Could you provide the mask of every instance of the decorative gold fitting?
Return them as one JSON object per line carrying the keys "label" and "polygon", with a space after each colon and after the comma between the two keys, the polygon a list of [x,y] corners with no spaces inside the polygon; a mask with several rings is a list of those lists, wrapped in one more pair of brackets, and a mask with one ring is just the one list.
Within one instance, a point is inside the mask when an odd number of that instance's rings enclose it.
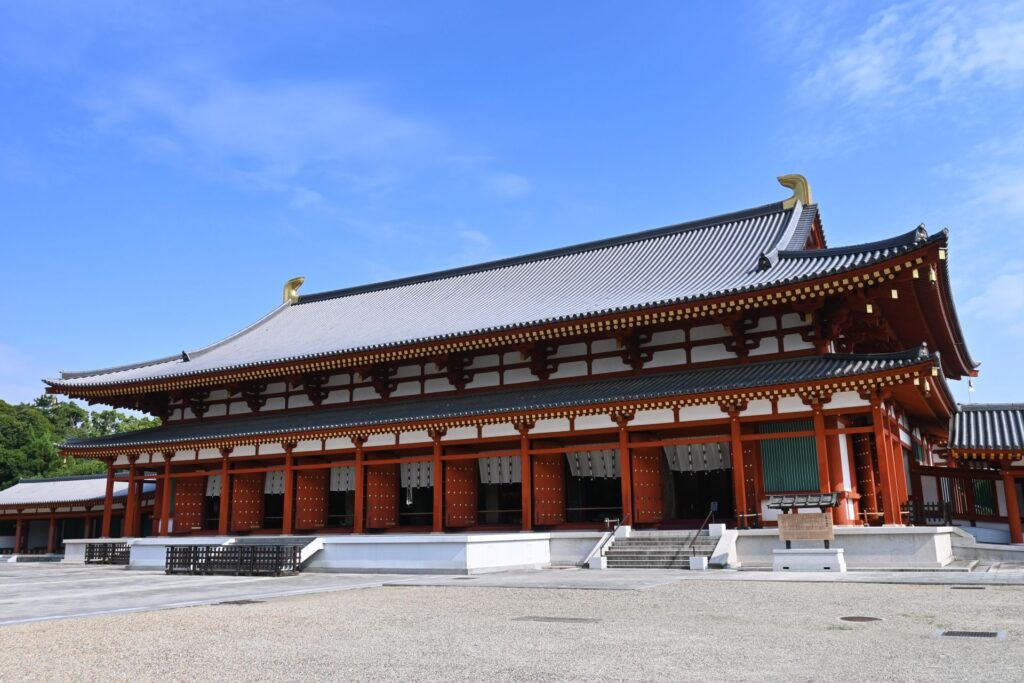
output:
{"label": "decorative gold fitting", "polygon": [[299,299],[298,291],[304,282],[304,276],[300,276],[291,279],[286,282],[283,289],[283,303],[293,303]]}
{"label": "decorative gold fitting", "polygon": [[807,180],[803,175],[797,174],[782,175],[777,178],[778,182],[783,186],[793,190],[793,196],[783,201],[783,209],[787,210],[793,208],[798,201],[805,206],[812,203],[811,189]]}

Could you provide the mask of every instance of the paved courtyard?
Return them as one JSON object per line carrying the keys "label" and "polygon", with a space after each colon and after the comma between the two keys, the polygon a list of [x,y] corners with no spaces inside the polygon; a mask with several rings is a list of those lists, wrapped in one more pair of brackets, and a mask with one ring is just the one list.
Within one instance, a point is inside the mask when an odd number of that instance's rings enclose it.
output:
{"label": "paved courtyard", "polygon": [[[974,581],[975,589],[964,589],[966,574],[953,587],[938,574],[934,583],[883,583],[774,581],[762,572],[607,571],[558,570],[471,577],[304,575],[282,578],[178,577],[113,568],[0,565],[0,638],[5,646],[0,678],[6,681],[51,679],[144,681],[209,679],[292,680],[358,679],[363,680],[548,680],[571,679],[620,680],[919,680],[956,679],[1019,680],[1024,658],[1024,586]],[[937,636],[944,629],[999,633],[997,638]],[[870,616],[881,621],[843,622],[843,616]]]}

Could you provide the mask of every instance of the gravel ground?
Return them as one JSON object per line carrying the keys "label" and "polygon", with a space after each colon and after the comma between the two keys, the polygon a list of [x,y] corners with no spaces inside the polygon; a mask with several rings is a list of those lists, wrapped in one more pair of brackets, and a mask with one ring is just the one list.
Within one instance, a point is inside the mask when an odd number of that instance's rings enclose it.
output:
{"label": "gravel ground", "polygon": [[[989,587],[983,590],[956,590],[941,586],[689,581],[640,591],[599,591],[455,587],[389,587],[274,599],[257,604],[208,606],[4,627],[0,631],[4,660],[0,676],[5,681],[32,680],[178,681],[205,680],[552,680],[575,679],[618,680],[1020,680],[1024,657],[1024,587]],[[938,638],[934,632],[943,629],[1005,631],[1006,639]],[[879,623],[845,623],[837,618],[852,615],[881,616]],[[522,617],[552,617],[598,621],[537,622]]]}

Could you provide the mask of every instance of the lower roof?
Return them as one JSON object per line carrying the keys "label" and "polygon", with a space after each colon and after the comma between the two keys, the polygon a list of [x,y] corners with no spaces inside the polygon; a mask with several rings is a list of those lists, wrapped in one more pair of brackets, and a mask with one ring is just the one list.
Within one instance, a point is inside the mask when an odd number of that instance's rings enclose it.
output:
{"label": "lower roof", "polygon": [[969,405],[959,405],[950,422],[949,449],[956,451],[1009,451],[1024,454],[1024,404],[973,404]]}
{"label": "lower roof", "polygon": [[[13,486],[0,491],[0,507],[62,505],[102,502],[105,498],[106,488],[106,475],[85,475],[80,476],[53,478],[23,479]],[[127,497],[128,482],[115,482],[113,494],[114,499]],[[155,484],[147,483],[144,488],[143,495],[155,492]]]}
{"label": "lower roof", "polygon": [[82,440],[70,440],[61,447],[74,452],[96,452],[149,448],[248,439],[258,441],[267,436],[338,431],[385,426],[401,426],[492,415],[527,414],[553,410],[722,393],[761,388],[835,380],[887,372],[925,363],[939,368],[938,354],[928,354],[923,348],[904,352],[884,354],[836,354],[655,374],[552,384],[535,387],[407,400],[397,400],[243,417],[173,423],[154,428]]}

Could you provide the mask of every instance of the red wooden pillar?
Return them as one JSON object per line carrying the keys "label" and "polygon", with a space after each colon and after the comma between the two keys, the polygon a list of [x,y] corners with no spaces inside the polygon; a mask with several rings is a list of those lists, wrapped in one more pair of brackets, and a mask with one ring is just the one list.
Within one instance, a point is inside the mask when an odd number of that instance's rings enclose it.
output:
{"label": "red wooden pillar", "polygon": [[899,524],[900,519],[895,485],[893,480],[892,463],[890,455],[891,448],[888,436],[886,424],[887,415],[884,410],[884,405],[880,399],[873,399],[871,403],[876,449],[876,455],[879,467],[879,474],[882,493],[883,520],[885,524]]}
{"label": "red wooden pillar", "polygon": [[353,533],[365,533],[365,472],[363,446],[366,440],[366,436],[358,435],[351,438],[355,446],[354,478],[355,498],[354,512]]}
{"label": "red wooden pillar", "polygon": [[101,536],[105,538],[110,537],[111,529],[114,482],[114,458],[107,458],[107,476],[103,512]]}
{"label": "red wooden pillar", "polygon": [[232,493],[232,486],[229,465],[229,458],[232,448],[222,448],[220,452],[222,457],[221,488],[218,524],[218,534],[223,536],[228,535],[230,526],[230,520]]}
{"label": "red wooden pillar", "polygon": [[1007,512],[1010,535],[1010,542],[1014,544],[1024,543],[1024,534],[1022,530],[1020,507],[1016,491],[1015,479],[1010,468],[1011,462],[1003,463],[1002,480]]}
{"label": "red wooden pillar", "polygon": [[138,505],[139,501],[138,492],[138,487],[135,479],[136,475],[136,463],[138,459],[139,455],[130,455],[129,460],[128,487],[125,505],[125,511],[123,525],[123,536],[128,537],[132,537],[136,536],[136,520],[139,515]]}
{"label": "red wooden pillar", "polygon": [[816,402],[812,404],[813,419],[819,478],[819,492],[824,493],[832,492],[833,488],[830,473],[829,458],[822,403]]}
{"label": "red wooden pillar", "polygon": [[533,521],[532,488],[533,490],[532,462],[530,454],[529,430],[534,426],[534,422],[521,422],[514,425],[520,435],[521,483],[521,497],[522,531],[532,531]]}
{"label": "red wooden pillar", "polygon": [[170,517],[171,501],[173,494],[173,481],[171,475],[171,462],[175,452],[163,452],[164,464],[164,469],[160,502],[160,513],[158,534],[162,536],[167,536],[170,532]]}
{"label": "red wooden pillar", "polygon": [[92,513],[92,508],[88,508],[87,513],[85,517],[85,522],[84,529],[83,538],[88,539],[92,539],[92,531],[94,515]]}
{"label": "red wooden pillar", "polygon": [[739,411],[729,411],[730,423],[732,480],[734,491],[734,504],[737,528],[747,528],[747,499],[745,481],[746,468],[741,435],[741,426],[739,418]]}
{"label": "red wooden pillar", "polygon": [[634,415],[626,413],[612,416],[614,420],[619,426],[619,453],[620,461],[622,518],[621,525],[633,525],[633,494],[632,471],[632,460],[627,425]]}
{"label": "red wooden pillar", "polygon": [[430,430],[429,435],[433,441],[432,467],[433,473],[433,507],[432,532],[442,532],[444,527],[444,497],[443,493],[444,479],[444,472],[441,459],[442,453],[441,439],[447,431],[443,429]]}
{"label": "red wooden pillar", "polygon": [[296,443],[283,443],[285,451],[284,476],[284,507],[282,525],[282,534],[289,535],[294,532],[294,511],[295,507],[294,498],[295,491],[293,466],[294,462],[293,453]]}
{"label": "red wooden pillar", "polygon": [[14,554],[20,554],[24,539],[24,522],[20,515],[22,511],[18,511],[18,517],[16,520],[14,549]]}
{"label": "red wooden pillar", "polygon": [[[847,498],[850,491],[846,485],[843,473],[843,455],[839,439],[846,438],[836,434],[827,436],[825,440],[828,453],[829,468],[831,487],[831,491],[841,493],[840,501],[837,507],[833,509],[833,520],[835,524],[844,525],[850,525],[856,523],[856,516],[851,517],[849,504]],[[839,425],[837,417],[829,417],[824,422],[824,426],[829,429],[838,429]],[[851,477],[850,488],[854,487],[853,474],[854,470],[848,467]]]}
{"label": "red wooden pillar", "polygon": [[51,509],[51,516],[49,519],[49,524],[47,540],[47,554],[54,554],[56,551],[56,535],[57,519],[53,514]]}

